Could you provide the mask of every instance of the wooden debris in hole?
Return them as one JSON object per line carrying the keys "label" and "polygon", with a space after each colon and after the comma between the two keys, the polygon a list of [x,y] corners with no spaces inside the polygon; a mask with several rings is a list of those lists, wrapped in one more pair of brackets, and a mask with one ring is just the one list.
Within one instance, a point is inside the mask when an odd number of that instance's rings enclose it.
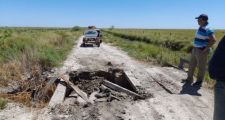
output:
{"label": "wooden debris in hole", "polygon": [[103,86],[104,85],[108,87],[117,91],[123,92],[133,96],[137,98],[138,98],[142,99],[143,97],[134,92],[131,91],[118,85],[108,81],[104,80],[103,82]]}
{"label": "wooden debris in hole", "polygon": [[79,90],[78,86],[74,85],[73,83],[69,81],[69,75],[64,75],[60,77],[62,78],[61,79],[65,81],[69,86],[73,88],[78,95],[86,101],[86,102],[91,103],[88,98],[87,94],[80,89]]}

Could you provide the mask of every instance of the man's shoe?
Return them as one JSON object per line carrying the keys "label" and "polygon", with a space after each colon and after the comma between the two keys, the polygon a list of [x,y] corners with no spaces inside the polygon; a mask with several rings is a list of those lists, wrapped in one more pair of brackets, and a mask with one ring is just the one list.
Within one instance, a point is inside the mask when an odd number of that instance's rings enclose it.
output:
{"label": "man's shoe", "polygon": [[187,79],[182,80],[182,83],[188,83],[192,84],[193,82],[193,80],[187,78]]}
{"label": "man's shoe", "polygon": [[198,81],[194,83],[193,86],[197,87],[201,87],[202,85],[202,81]]}

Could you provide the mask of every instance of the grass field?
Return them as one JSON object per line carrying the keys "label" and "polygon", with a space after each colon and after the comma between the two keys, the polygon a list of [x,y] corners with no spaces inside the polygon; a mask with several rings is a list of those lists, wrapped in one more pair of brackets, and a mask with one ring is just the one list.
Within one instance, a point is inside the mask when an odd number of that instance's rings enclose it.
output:
{"label": "grass field", "polygon": [[[163,66],[171,65],[175,65],[177,66],[181,57],[184,58],[189,59],[190,57],[190,53],[192,46],[192,42],[194,38],[195,32],[195,30],[151,30],[131,29],[116,29],[112,30],[104,30],[104,41],[112,44],[113,45],[121,47],[123,50],[127,51],[129,55],[139,60],[145,61],[148,62],[153,62],[159,64]],[[219,31],[216,31],[216,36],[217,40],[219,40],[225,35],[225,31],[221,30],[217,30]],[[209,77],[207,72],[206,77],[206,79],[209,84],[213,84]]]}
{"label": "grass field", "polygon": [[[110,33],[116,36],[127,39],[135,41],[140,41],[146,43],[154,44],[155,45],[164,47],[174,51],[184,51],[188,52],[190,49],[192,45],[192,41],[194,38],[195,30],[156,30],[150,30],[132,29],[114,29],[116,30],[107,31]],[[215,32],[218,39],[221,39],[222,37],[225,33],[225,31],[219,30]]]}
{"label": "grass field", "polygon": [[[10,85],[14,83],[19,84],[25,92],[30,89],[30,85],[26,81],[26,75],[30,75],[33,79],[38,81],[43,71],[49,70],[54,67],[57,67],[61,65],[72,48],[75,42],[82,33],[82,30],[78,31],[73,31],[70,29],[43,28],[42,28],[0,28],[0,86],[4,87]],[[25,101],[30,98],[29,94],[23,92],[21,96],[18,96],[18,99],[23,98],[22,101]],[[17,99],[14,95],[12,99]],[[23,97],[27,95],[29,97]]]}

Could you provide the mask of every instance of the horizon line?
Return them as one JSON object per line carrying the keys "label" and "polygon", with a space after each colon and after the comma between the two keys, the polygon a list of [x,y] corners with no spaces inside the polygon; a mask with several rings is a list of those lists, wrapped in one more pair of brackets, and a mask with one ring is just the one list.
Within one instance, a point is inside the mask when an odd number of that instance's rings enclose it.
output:
{"label": "horizon line", "polygon": [[[76,26],[83,28],[87,28],[89,26],[85,26],[87,27],[77,25],[70,27],[54,26],[1,26],[0,24],[0,28],[55,28],[66,29],[70,29]],[[141,27],[115,27],[114,25],[114,29],[157,29],[155,30],[160,29],[171,30],[169,29],[177,30],[175,29],[180,30],[194,30],[198,28],[149,28],[145,27],[147,28]],[[108,29],[111,27],[96,27],[99,28],[104,29]],[[215,30],[225,30],[225,28],[215,28]]]}

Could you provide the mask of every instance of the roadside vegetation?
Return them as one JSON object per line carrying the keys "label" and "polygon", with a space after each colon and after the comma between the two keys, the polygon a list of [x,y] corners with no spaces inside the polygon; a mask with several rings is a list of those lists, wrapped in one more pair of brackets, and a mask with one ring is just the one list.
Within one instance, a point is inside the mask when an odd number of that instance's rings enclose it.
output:
{"label": "roadside vegetation", "polygon": [[60,66],[65,59],[69,52],[72,48],[78,38],[82,32],[77,26],[76,30],[67,29],[45,28],[0,28],[0,88],[6,87],[14,85],[19,85],[21,88],[21,92],[17,94],[11,95],[5,95],[1,94],[0,96],[5,97],[27,104],[29,103],[31,92],[34,86],[27,78],[32,79],[32,81],[39,81],[42,72],[51,70],[54,67]]}
{"label": "roadside vegetation", "polygon": [[7,103],[6,100],[5,100],[1,98],[0,99],[0,110],[3,110],[6,106]]}
{"label": "roadside vegetation", "polygon": [[[190,54],[192,47],[192,42],[194,38],[195,32],[195,30],[151,30],[131,29],[115,29],[111,30],[104,30],[104,36],[103,40],[108,43],[110,43],[113,45],[121,47],[124,51],[128,52],[129,55],[139,60],[150,62],[162,65],[163,66],[178,65],[181,57],[185,59],[189,59],[190,58]],[[219,41],[225,34],[225,31],[219,30],[217,31],[216,32],[216,36]],[[206,75],[206,79],[207,83],[211,86],[214,82],[210,80],[208,73]]]}
{"label": "roadside vegetation", "polygon": [[[173,51],[182,51],[189,52],[192,46],[192,42],[195,34],[195,30],[160,30],[158,29],[154,30],[150,30],[132,29],[115,29],[111,30],[105,31],[115,36],[119,37],[133,41],[136,41],[151,44],[167,48]],[[219,40],[222,38],[225,33],[225,31],[219,30],[217,32],[216,30],[216,35]]]}

